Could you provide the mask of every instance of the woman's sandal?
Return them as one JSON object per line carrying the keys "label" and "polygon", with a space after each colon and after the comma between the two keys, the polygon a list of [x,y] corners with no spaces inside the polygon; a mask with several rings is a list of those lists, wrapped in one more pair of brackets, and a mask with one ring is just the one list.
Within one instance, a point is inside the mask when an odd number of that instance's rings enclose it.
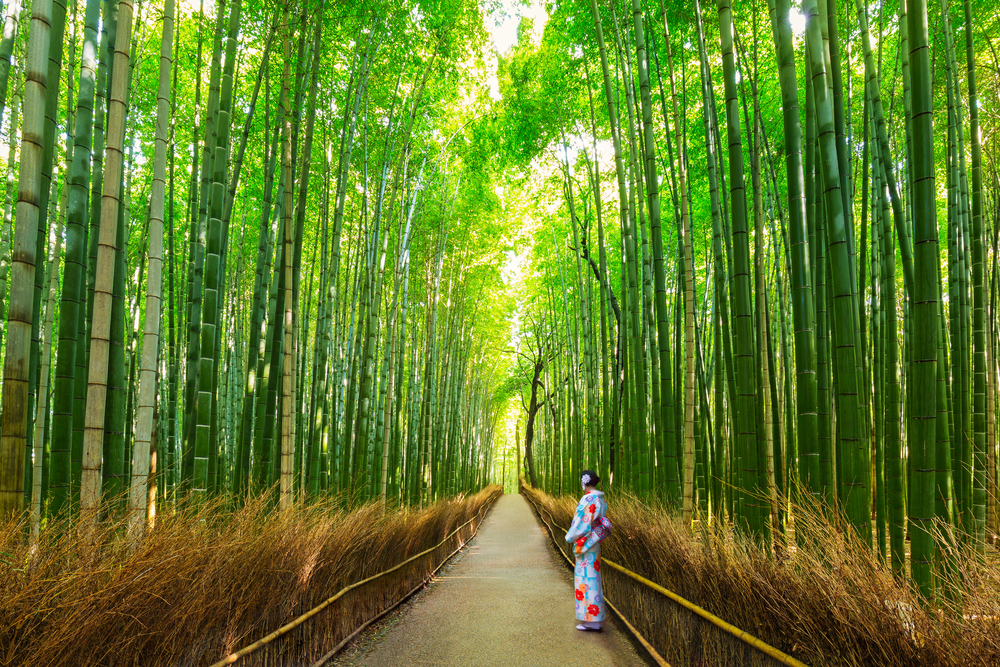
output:
{"label": "woman's sandal", "polygon": [[577,630],[588,632],[602,632],[602,628],[598,627],[599,628],[594,628],[581,624],[575,626]]}

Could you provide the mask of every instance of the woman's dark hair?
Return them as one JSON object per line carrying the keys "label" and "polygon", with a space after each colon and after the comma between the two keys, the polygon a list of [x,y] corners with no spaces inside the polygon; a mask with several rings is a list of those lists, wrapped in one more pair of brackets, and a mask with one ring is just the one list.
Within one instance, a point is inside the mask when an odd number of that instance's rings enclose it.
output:
{"label": "woman's dark hair", "polygon": [[584,470],[581,474],[581,481],[586,485],[592,486],[596,487],[600,482],[600,478],[597,473],[591,470]]}

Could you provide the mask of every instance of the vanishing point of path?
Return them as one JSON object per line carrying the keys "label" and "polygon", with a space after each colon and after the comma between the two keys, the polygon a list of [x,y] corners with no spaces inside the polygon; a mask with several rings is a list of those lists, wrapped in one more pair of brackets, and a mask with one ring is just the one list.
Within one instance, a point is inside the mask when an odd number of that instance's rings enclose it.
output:
{"label": "vanishing point of path", "polygon": [[371,650],[352,664],[368,667],[450,667],[511,665],[529,667],[568,665],[636,666],[645,665],[615,622],[606,622],[602,634],[576,631],[571,572],[557,561],[544,528],[539,524],[528,503],[521,495],[504,495],[496,502],[475,539],[459,561],[430,587]]}

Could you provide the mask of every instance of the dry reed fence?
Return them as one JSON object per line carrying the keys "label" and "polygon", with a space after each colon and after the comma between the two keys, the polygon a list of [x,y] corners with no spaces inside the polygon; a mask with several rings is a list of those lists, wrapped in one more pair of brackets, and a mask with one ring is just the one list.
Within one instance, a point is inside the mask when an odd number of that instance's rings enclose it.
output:
{"label": "dry reed fence", "polygon": [[[909,666],[1000,666],[1000,568],[964,552],[954,555],[955,576],[947,597],[929,608],[870,553],[847,544],[833,528],[815,514],[799,510],[798,529],[819,537],[809,546],[778,559],[769,558],[754,545],[734,539],[730,531],[705,530],[692,538],[679,520],[659,506],[642,503],[636,497],[618,492],[609,497],[609,515],[615,530],[604,544],[602,555],[672,591],[812,667]],[[746,666],[775,666],[779,663],[658,593],[607,566],[602,569],[606,595],[673,667]],[[569,526],[577,500],[571,497],[555,498],[525,487],[524,492],[547,511],[559,526]]]}
{"label": "dry reed fence", "polygon": [[[383,512],[377,503],[347,513],[322,500],[282,513],[271,511],[268,496],[257,497],[240,510],[228,511],[221,503],[189,505],[170,515],[159,515],[155,528],[134,549],[125,538],[125,516],[106,521],[96,549],[84,549],[68,526],[49,526],[35,550],[25,544],[23,522],[0,524],[0,665],[41,667],[58,665],[202,667],[254,641],[319,604],[345,586],[385,570],[443,540],[450,532],[476,515],[500,489],[492,486],[466,498],[443,501],[421,510]],[[393,573],[350,592],[308,622],[238,663],[242,665],[306,665],[322,656],[360,625],[416,586],[477,527],[474,521],[440,548]]]}

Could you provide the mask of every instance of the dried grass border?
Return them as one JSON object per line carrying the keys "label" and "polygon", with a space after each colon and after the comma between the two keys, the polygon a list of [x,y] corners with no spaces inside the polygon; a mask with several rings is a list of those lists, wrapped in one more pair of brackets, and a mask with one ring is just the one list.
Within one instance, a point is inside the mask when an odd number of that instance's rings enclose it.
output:
{"label": "dried grass border", "polygon": [[[926,606],[906,583],[898,581],[874,554],[855,546],[821,516],[796,507],[798,530],[818,537],[807,548],[794,549],[782,559],[769,558],[753,543],[737,538],[727,529],[705,527],[693,538],[679,519],[660,505],[642,502],[636,496],[616,491],[609,499],[609,515],[615,527],[613,535],[604,544],[604,555],[813,667],[1000,665],[1000,568],[968,552],[951,550],[955,575],[938,604]],[[780,664],[640,583],[607,567],[603,573],[606,592],[654,647],[675,667],[715,665],[776,665]],[[554,498],[536,490],[524,490],[562,525],[569,524],[578,499],[570,497]],[[939,536],[942,547],[947,550],[947,541]]]}
{"label": "dried grass border", "polygon": [[[233,512],[220,501],[184,504],[171,514],[158,516],[156,525],[136,548],[126,540],[126,516],[117,514],[104,522],[95,550],[83,550],[70,525],[50,525],[33,551],[26,543],[23,521],[0,524],[0,666],[98,665],[204,667],[314,607],[347,585],[379,573],[434,545],[480,510],[499,487],[490,487],[466,498],[442,501],[422,510],[394,508],[386,513],[377,503],[346,512],[327,500],[303,504],[287,512],[275,512],[269,495],[257,497]],[[365,587],[349,592],[320,614],[272,644],[240,661],[241,665],[308,665],[329,651],[358,626],[417,586],[464,537],[457,535],[434,552]]]}

